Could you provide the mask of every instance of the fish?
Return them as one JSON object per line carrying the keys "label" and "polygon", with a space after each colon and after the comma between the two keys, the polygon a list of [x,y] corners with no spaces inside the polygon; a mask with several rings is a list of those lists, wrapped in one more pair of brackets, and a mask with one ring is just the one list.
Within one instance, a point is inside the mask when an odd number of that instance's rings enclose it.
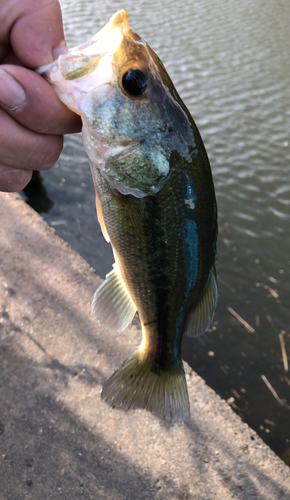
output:
{"label": "fish", "polygon": [[216,270],[217,206],[211,169],[205,147],[193,118],[180,97],[161,60],[145,41],[129,26],[128,13],[122,10],[114,14],[102,30],[90,40],[62,55],[54,62],[37,70],[52,86],[62,102],[81,117],[83,141],[88,155],[95,188],[98,219],[105,239],[111,244],[115,259],[113,268],[96,292],[92,304],[93,313],[99,322],[116,331],[121,331],[130,324],[137,310],[142,328],[142,340],[140,345],[123,363],[104,384],[100,397],[112,407],[125,410],[134,409],[146,409],[162,420],[172,423],[186,422],[190,417],[190,405],[181,352],[183,334],[196,337],[208,330],[213,320],[218,298]]}

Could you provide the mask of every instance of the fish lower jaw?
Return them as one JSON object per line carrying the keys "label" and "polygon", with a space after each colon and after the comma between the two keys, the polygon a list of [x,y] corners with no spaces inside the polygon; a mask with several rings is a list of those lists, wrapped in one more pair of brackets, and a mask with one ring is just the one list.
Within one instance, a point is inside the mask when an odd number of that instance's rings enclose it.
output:
{"label": "fish lower jaw", "polygon": [[87,130],[85,126],[83,128],[83,137],[85,148],[90,159],[101,170],[105,165],[108,158],[112,157],[116,157],[120,154],[122,154],[126,151],[138,145],[142,141],[132,141],[116,143],[112,144],[110,140],[94,132],[93,133]]}
{"label": "fish lower jaw", "polygon": [[[121,154],[128,151],[134,147],[135,147],[142,141],[135,141],[131,142],[123,142],[119,144],[114,146],[108,145],[107,148],[110,153],[108,157],[116,157]],[[103,148],[101,146],[101,152]]]}

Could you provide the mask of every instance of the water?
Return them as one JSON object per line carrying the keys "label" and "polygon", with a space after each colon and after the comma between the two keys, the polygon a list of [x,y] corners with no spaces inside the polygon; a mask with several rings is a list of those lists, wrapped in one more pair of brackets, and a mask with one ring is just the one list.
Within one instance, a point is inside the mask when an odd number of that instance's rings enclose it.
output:
{"label": "water", "polygon": [[[198,340],[184,339],[184,358],[223,398],[227,399],[237,413],[290,465],[290,409],[280,403],[290,403],[290,375],[283,364],[279,334],[282,330],[286,351],[290,356],[290,286],[289,282],[290,248],[290,84],[290,3],[285,0],[234,1],[185,0],[179,4],[170,0],[150,1],[98,1],[62,0],[66,36],[69,47],[82,43],[98,31],[117,9],[127,8],[131,25],[152,47],[162,59],[181,96],[195,119],[205,143],[212,166],[219,211],[218,273],[219,277],[219,303],[212,331]],[[68,137],[57,167],[41,174],[48,199],[30,198],[32,204],[36,204],[46,221],[86,259],[103,278],[110,269],[113,261],[110,247],[102,238],[94,207],[94,191],[87,159],[79,135]],[[255,331],[251,333],[233,315],[228,308],[239,314]],[[282,401],[277,401],[261,376],[265,376]]]}

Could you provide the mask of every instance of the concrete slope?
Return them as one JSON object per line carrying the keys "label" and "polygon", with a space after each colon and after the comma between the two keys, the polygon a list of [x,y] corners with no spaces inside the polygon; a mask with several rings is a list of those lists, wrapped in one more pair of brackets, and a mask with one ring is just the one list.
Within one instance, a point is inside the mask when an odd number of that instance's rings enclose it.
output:
{"label": "concrete slope", "polygon": [[138,323],[117,334],[102,327],[92,317],[90,306],[94,292],[101,280],[81,257],[70,249],[39,216],[22,201],[18,195],[0,193],[0,500],[92,499],[111,500],[165,499],[192,500],[264,499],[271,500],[290,499],[290,476],[288,468],[231,409],[187,365],[186,369],[192,417],[187,425],[169,427],[145,411],[123,412],[109,408],[100,398],[99,394],[104,381],[138,345],[141,335]]}

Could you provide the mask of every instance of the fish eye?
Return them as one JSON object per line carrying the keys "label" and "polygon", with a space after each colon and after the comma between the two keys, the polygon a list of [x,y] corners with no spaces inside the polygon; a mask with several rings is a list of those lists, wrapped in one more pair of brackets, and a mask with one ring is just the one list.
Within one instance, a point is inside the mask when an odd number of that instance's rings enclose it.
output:
{"label": "fish eye", "polygon": [[124,89],[128,94],[136,97],[142,95],[145,91],[148,85],[147,80],[147,76],[143,72],[138,69],[133,68],[124,73],[122,80],[122,84]]}

